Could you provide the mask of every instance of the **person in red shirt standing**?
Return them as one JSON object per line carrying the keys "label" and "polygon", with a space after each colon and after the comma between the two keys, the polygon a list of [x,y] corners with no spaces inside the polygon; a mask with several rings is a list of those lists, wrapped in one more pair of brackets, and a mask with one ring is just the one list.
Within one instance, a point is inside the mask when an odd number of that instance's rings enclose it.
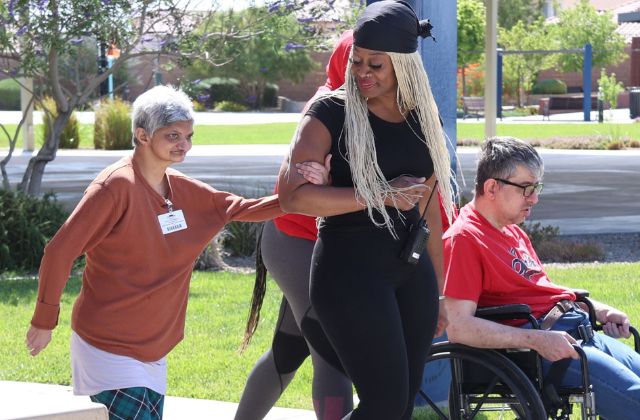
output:
{"label": "person in red shirt standing", "polygon": [[[527,235],[519,226],[530,214],[542,191],[543,162],[534,148],[521,140],[510,138],[491,138],[483,144],[478,161],[475,196],[471,202],[461,209],[460,215],[444,235],[444,257],[446,280],[444,292],[449,322],[447,333],[450,341],[480,348],[528,348],[536,350],[543,357],[543,368],[547,373],[552,362],[568,358],[570,362],[560,380],[563,386],[580,386],[581,371],[577,353],[573,347],[580,340],[587,356],[590,380],[595,394],[597,412],[602,418],[613,419],[635,418],[640,409],[640,356],[629,347],[614,338],[629,337],[629,320],[626,314],[605,304],[594,301],[597,320],[604,325],[604,334],[594,334],[587,314],[575,302],[576,296],[571,290],[551,283]],[[529,305],[533,315],[540,320],[541,329],[518,328],[522,323],[503,324],[482,319],[474,315],[477,307],[523,303]],[[559,317],[546,315],[560,305],[564,313]]]}
{"label": "person in red shirt standing", "polygon": [[[265,223],[260,239],[261,258],[283,293],[282,301],[271,348],[266,351],[256,363],[248,378],[235,416],[235,420],[249,420],[262,419],[274,405],[294,376],[301,364],[311,355],[313,366],[313,403],[317,417],[326,420],[339,420],[351,410],[353,405],[353,392],[351,382],[342,371],[338,360],[329,343],[317,350],[308,345],[300,330],[300,326],[303,321],[315,328],[319,328],[309,302],[309,278],[311,257],[317,236],[316,217],[290,213]],[[340,88],[344,83],[345,72],[353,40],[352,30],[343,33],[337,42],[326,69],[327,77],[325,85],[319,87],[314,97]],[[265,277],[258,277],[256,290],[264,290]],[[252,305],[254,310],[250,319],[257,320],[256,305]],[[248,337],[258,325],[248,326]]]}

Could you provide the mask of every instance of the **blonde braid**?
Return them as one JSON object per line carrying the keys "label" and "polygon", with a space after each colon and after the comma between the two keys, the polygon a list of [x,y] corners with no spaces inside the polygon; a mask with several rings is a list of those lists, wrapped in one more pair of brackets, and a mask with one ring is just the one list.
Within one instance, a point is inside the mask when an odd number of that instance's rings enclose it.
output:
{"label": "blonde braid", "polygon": [[391,53],[389,55],[393,64],[398,84],[398,95],[397,100],[399,108],[403,114],[409,111],[414,111],[418,119],[423,136],[422,140],[425,144],[432,159],[439,190],[447,217],[450,223],[453,213],[453,200],[454,196],[452,186],[452,172],[449,155],[446,145],[447,139],[439,119],[439,112],[433,96],[428,78],[423,66],[421,57],[418,52],[407,54]]}
{"label": "blonde braid", "polygon": [[[375,225],[387,227],[395,239],[397,236],[393,227],[393,222],[385,206],[385,199],[391,199],[395,206],[396,198],[405,194],[406,188],[401,189],[390,186],[377,162],[375,139],[369,120],[369,113],[366,100],[359,92],[356,79],[352,73],[350,60],[346,72],[345,123],[345,142],[347,153],[346,159],[349,163],[357,200],[366,205],[369,217]],[[445,141],[444,133],[438,117],[439,114],[418,52],[410,54],[387,53],[391,58],[398,82],[398,105],[401,112],[415,111],[424,137],[422,138],[433,161],[434,169],[448,219],[453,215],[450,160]],[[384,218],[382,224],[374,219],[374,209]]]}

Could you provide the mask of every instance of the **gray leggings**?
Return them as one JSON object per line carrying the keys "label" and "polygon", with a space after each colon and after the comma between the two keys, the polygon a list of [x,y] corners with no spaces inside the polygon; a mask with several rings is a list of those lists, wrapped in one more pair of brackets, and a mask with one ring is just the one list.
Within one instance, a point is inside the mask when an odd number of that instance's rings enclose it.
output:
{"label": "gray leggings", "polygon": [[[312,391],[313,403],[317,418],[325,420],[338,420],[351,411],[353,406],[353,389],[350,381],[342,372],[341,367],[333,350],[326,340],[317,340],[320,328],[310,305],[309,294],[309,279],[311,258],[315,242],[304,239],[290,236],[279,231],[272,221],[267,221],[263,229],[261,247],[264,264],[284,294],[271,348],[264,353],[255,365],[247,380],[235,418],[237,420],[254,420],[264,418],[293,378],[297,369],[310,353],[314,370]],[[299,326],[303,323],[312,327],[316,326],[314,341],[319,348],[313,349],[302,336]]]}

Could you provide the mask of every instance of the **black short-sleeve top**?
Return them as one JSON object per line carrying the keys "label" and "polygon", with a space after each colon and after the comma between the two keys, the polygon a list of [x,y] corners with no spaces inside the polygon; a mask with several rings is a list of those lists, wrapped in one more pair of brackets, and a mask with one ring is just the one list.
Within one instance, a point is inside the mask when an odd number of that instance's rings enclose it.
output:
{"label": "black short-sleeve top", "polygon": [[[375,139],[377,162],[387,180],[391,180],[402,175],[430,178],[434,172],[433,163],[427,147],[422,139],[423,135],[418,119],[410,112],[405,121],[397,123],[385,121],[369,111],[369,120]],[[318,119],[329,131],[332,139],[331,150],[332,157],[331,164],[331,173],[332,185],[338,187],[353,187],[353,183],[346,150],[344,126],[345,116],[344,100],[336,97],[326,97],[315,101],[305,114]],[[333,224],[354,224],[371,223],[365,210],[347,215],[333,216],[325,218],[325,222]],[[405,214],[409,220],[414,219],[414,214]],[[395,209],[388,213],[393,217]],[[415,213],[412,211],[403,213]]]}

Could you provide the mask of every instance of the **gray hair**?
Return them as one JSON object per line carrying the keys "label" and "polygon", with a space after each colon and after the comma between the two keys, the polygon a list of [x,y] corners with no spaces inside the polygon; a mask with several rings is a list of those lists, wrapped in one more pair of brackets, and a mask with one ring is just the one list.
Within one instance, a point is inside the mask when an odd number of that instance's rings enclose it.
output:
{"label": "gray hair", "polygon": [[183,92],[170,86],[156,86],[142,94],[134,101],[132,109],[132,121],[133,141],[134,146],[138,143],[135,134],[136,128],[143,128],[149,137],[153,136],[154,132],[161,128],[174,123],[184,121],[194,121],[194,115],[193,106],[189,97]]}
{"label": "gray hair", "polygon": [[533,174],[541,179],[544,171],[544,165],[542,159],[534,148],[529,144],[519,139],[506,136],[502,137],[492,137],[486,140],[482,146],[478,159],[475,187],[476,196],[484,195],[484,184],[488,179],[497,178],[507,179],[514,174],[519,166],[525,166]]}

